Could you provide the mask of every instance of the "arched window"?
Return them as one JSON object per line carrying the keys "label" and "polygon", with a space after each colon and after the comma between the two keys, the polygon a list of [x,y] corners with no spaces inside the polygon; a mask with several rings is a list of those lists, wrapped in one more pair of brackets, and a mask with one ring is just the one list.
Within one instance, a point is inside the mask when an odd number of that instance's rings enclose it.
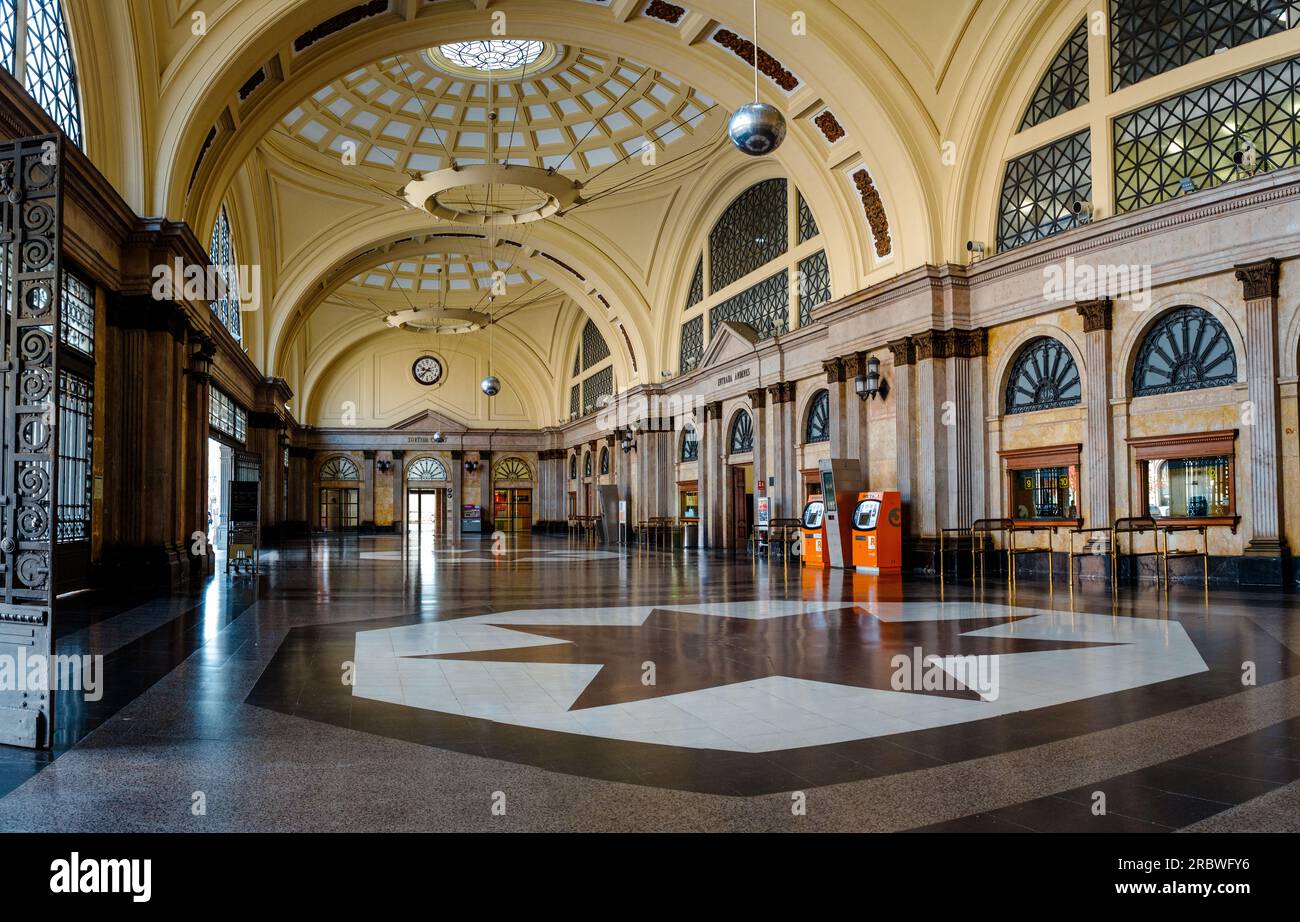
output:
{"label": "arched window", "polygon": [[500,461],[495,465],[493,475],[495,480],[532,480],[532,475],[531,469],[527,463],[518,457],[509,457]]}
{"label": "arched window", "polygon": [[750,453],[753,449],[753,420],[749,412],[743,411],[737,415],[732,424],[729,441],[731,454]]}
{"label": "arched window", "polygon": [[591,477],[593,472],[592,465],[592,456],[590,452],[586,452],[584,456],[583,467],[583,473],[584,477]]}
{"label": "arched window", "polygon": [[680,454],[680,460],[683,462],[693,462],[698,460],[698,436],[694,426],[689,426],[684,429],[681,445]]}
{"label": "arched window", "polygon": [[225,287],[224,295],[211,301],[211,308],[236,341],[242,341],[240,314],[239,283],[236,257],[227,212],[223,205],[214,224],[210,244],[210,262],[219,272]]}
{"label": "arched window", "polygon": [[[60,0],[0,0],[0,55],[4,66],[53,119],[75,145],[82,146],[82,124],[76,73],[66,24]],[[24,54],[17,56],[18,36],[23,38]]]}
{"label": "arched window", "polygon": [[588,319],[583,327],[575,349],[572,373],[570,377],[570,394],[569,407],[571,417],[592,413],[606,405],[614,393],[614,376],[611,352],[606,341],[594,321]]}
{"label": "arched window", "polygon": [[813,443],[829,441],[830,436],[829,417],[829,391],[821,390],[813,398],[809,409],[805,427],[805,443]]}
{"label": "arched window", "polygon": [[744,191],[728,206],[711,230],[708,243],[710,260],[709,270],[711,291],[719,291],[786,252],[788,245],[788,215],[787,180],[772,179],[755,184]]}
{"label": "arched window", "polygon": [[1233,346],[1223,326],[1206,311],[1198,307],[1185,306],[1174,309],[1162,316],[1146,334],[1139,351],[1133,373],[1133,396],[1161,394],[1233,384],[1237,379],[1237,366]]}
{"label": "arched window", "polygon": [[1089,101],[1088,66],[1088,23],[1086,18],[1059,49],[1039,84],[1020,125],[1022,131],[1069,111]]}
{"label": "arched window", "polygon": [[1028,342],[1020,351],[1011,370],[1006,389],[1005,412],[1011,414],[1079,405],[1081,399],[1081,381],[1075,361],[1067,349],[1057,340],[1051,337],[1039,337]]}
{"label": "arched window", "polygon": [[577,454],[570,455],[569,472],[569,476],[570,480],[576,480],[578,475],[578,458]]}
{"label": "arched window", "polygon": [[606,475],[610,473],[610,456],[607,448],[602,448],[600,453],[599,468],[601,475]]}
{"label": "arched window", "polygon": [[443,463],[437,459],[428,457],[423,457],[412,462],[407,469],[407,481],[440,481],[447,480],[447,470]]}
{"label": "arched window", "polygon": [[320,470],[320,481],[356,481],[361,479],[358,467],[351,459],[341,456],[337,456],[326,460]]}

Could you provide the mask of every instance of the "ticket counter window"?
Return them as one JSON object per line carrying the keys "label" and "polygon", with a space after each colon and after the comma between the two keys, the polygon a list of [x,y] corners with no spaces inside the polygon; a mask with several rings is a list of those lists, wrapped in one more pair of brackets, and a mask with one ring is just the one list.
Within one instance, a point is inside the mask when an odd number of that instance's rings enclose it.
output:
{"label": "ticket counter window", "polygon": [[680,494],[680,515],[684,518],[698,518],[698,491],[682,491]]}
{"label": "ticket counter window", "polygon": [[1230,456],[1216,457],[1173,459],[1150,459],[1145,461],[1148,514],[1155,518],[1174,517],[1200,518],[1210,516],[1226,516],[1232,514],[1232,466]]}
{"label": "ticket counter window", "polygon": [[1018,520],[1057,519],[1075,519],[1079,517],[1078,504],[1078,466],[1063,466],[1059,467],[1042,467],[1010,471],[1010,510],[1013,517]]}

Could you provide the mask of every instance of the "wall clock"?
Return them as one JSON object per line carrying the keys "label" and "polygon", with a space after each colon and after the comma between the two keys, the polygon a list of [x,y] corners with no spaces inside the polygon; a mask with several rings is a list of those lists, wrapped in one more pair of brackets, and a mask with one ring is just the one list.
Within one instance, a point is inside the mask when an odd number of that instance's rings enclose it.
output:
{"label": "wall clock", "polygon": [[440,380],[443,374],[443,366],[437,357],[425,355],[416,359],[412,366],[412,375],[417,382],[426,386],[435,384]]}

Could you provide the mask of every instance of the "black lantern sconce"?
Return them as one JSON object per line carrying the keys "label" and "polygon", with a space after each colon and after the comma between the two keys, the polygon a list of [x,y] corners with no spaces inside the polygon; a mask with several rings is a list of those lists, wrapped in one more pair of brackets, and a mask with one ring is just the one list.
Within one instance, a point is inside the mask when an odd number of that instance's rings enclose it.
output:
{"label": "black lantern sconce", "polygon": [[626,454],[636,450],[635,429],[629,428],[615,431],[615,435],[619,440],[622,451]]}
{"label": "black lantern sconce", "polygon": [[378,470],[382,473],[387,473],[392,467],[392,461],[388,460],[379,460],[376,462]]}
{"label": "black lantern sconce", "polygon": [[874,399],[878,396],[883,400],[887,397],[889,390],[888,382],[880,375],[880,361],[876,356],[870,356],[866,364],[867,370],[865,375],[859,373],[854,380],[855,391],[861,400]]}
{"label": "black lantern sconce", "polygon": [[479,462],[471,460],[464,461],[464,468],[466,472],[473,472],[477,470],[479,466]]}

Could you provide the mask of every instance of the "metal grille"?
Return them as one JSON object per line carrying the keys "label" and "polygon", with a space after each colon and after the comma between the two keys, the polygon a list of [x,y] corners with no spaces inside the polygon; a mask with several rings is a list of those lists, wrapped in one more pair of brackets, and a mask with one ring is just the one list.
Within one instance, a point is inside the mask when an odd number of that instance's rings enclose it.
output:
{"label": "metal grille", "polygon": [[578,458],[576,454],[575,454],[570,456],[569,471],[569,480],[577,480]]}
{"label": "metal grille", "polygon": [[697,261],[688,295],[686,307],[688,309],[702,301],[704,296],[703,285],[703,261],[702,256]]}
{"label": "metal grille", "polygon": [[819,235],[820,232],[812,212],[801,193],[796,191],[797,199],[798,231],[798,243],[803,243]]}
{"label": "metal grille", "polygon": [[573,384],[570,389],[569,402],[569,411],[571,416],[575,416],[581,411],[580,384]]}
{"label": "metal grille", "polygon": [[90,536],[92,481],[93,412],[93,384],[85,378],[60,370],[58,399],[59,411],[59,455],[57,543],[65,543],[88,540]]}
{"label": "metal grille", "polygon": [[234,454],[234,480],[241,482],[257,482],[261,480],[261,457],[257,453],[237,451]]}
{"label": "metal grille", "polygon": [[710,291],[717,292],[785,253],[788,245],[788,215],[787,184],[785,179],[773,179],[756,184],[740,194],[724,212],[709,235],[710,277]]}
{"label": "metal grille", "polygon": [[1088,66],[1088,23],[1086,18],[1071,35],[1055,56],[1038,86],[1020,125],[1022,131],[1069,111],[1089,101]]}
{"label": "metal grille", "polygon": [[805,326],[813,322],[813,309],[831,300],[831,280],[825,251],[820,251],[812,256],[800,261],[798,265],[800,326]]}
{"label": "metal grille", "polygon": [[823,389],[815,395],[810,406],[805,429],[805,443],[825,442],[830,440],[829,392]]}
{"label": "metal grille", "polygon": [[247,412],[224,392],[214,386],[210,390],[210,405],[209,422],[211,428],[232,438],[241,444],[246,441]]}
{"label": "metal grille", "polygon": [[1211,188],[1245,175],[1234,163],[1234,155],[1247,144],[1254,146],[1263,168],[1275,169],[1300,163],[1300,105],[1296,98],[1300,87],[1300,58],[1294,58],[1211,84],[1116,118],[1114,123],[1116,211],[1123,212],[1168,200],[1183,192],[1185,178],[1193,189]]}
{"label": "metal grille", "polygon": [[587,369],[609,357],[610,351],[603,337],[592,320],[588,319],[583,329],[582,336],[583,371]]}
{"label": "metal grille", "polygon": [[683,462],[692,462],[698,460],[698,453],[699,445],[697,431],[692,427],[687,427],[684,431],[681,445],[680,460]]}
{"label": "metal grille", "polygon": [[587,378],[583,383],[583,405],[586,412],[591,412],[601,406],[601,399],[613,395],[613,367],[606,367]]}
{"label": "metal grille", "polygon": [[730,453],[737,454],[753,451],[753,422],[751,414],[745,410],[737,415],[733,422],[729,437]]}
{"label": "metal grille", "polygon": [[1027,343],[1018,355],[1011,372],[1006,389],[1005,412],[1011,414],[1079,405],[1081,398],[1081,384],[1075,360],[1059,341],[1050,337],[1039,337]]}
{"label": "metal grille", "polygon": [[94,351],[94,290],[76,276],[64,270],[62,283],[63,309],[60,321],[60,339],[63,343],[88,355],[92,355]]}
{"label": "metal grille", "polygon": [[17,16],[17,0],[0,0],[0,63],[11,73],[15,72],[14,60],[16,51],[16,45],[15,41]]}
{"label": "metal grille", "polygon": [[416,460],[407,467],[407,481],[443,481],[448,479],[446,467],[439,459],[424,457]]}
{"label": "metal grille", "polygon": [[1085,131],[1059,140],[1008,162],[1001,194],[999,213],[998,250],[1003,251],[1053,235],[1076,226],[1078,220],[1072,212],[1073,201],[1091,199],[1091,179],[1090,130]]}
{"label": "metal grille", "polygon": [[1222,325],[1202,308],[1186,306],[1177,308],[1163,316],[1144,338],[1134,367],[1133,388],[1135,396],[1162,394],[1234,384],[1238,378],[1234,347]]}
{"label": "metal grille", "polygon": [[230,227],[226,210],[223,205],[214,224],[211,238],[209,255],[211,264],[219,270],[225,289],[224,293],[211,301],[211,309],[237,342],[241,340],[241,323],[237,265]]}
{"label": "metal grille", "polygon": [[592,456],[590,452],[586,452],[584,455],[583,466],[583,473],[584,477],[588,477],[592,476]]}
{"label": "metal grille", "polygon": [[1112,87],[1118,89],[1221,51],[1293,28],[1300,22],[1300,0],[1110,0],[1110,15]]}
{"label": "metal grille", "polygon": [[[59,0],[23,0],[16,7],[10,1],[4,4],[5,17],[16,17],[17,11],[25,6],[26,14],[25,56],[21,64],[24,87],[54,120],[74,144],[82,145],[82,131],[76,74],[65,22]],[[14,56],[10,48],[9,60]]]}
{"label": "metal grille", "polygon": [[520,458],[510,457],[498,462],[494,469],[494,480],[532,480],[532,473],[528,464]]}
{"label": "metal grille", "polygon": [[754,329],[760,341],[788,331],[789,311],[789,298],[788,271],[782,271],[714,307],[710,311],[710,335],[715,334],[720,323],[727,321],[746,323]]}
{"label": "metal grille", "polygon": [[360,480],[360,472],[356,464],[351,459],[340,456],[336,456],[327,460],[320,469],[320,481],[353,481]]}
{"label": "metal grille", "polygon": [[683,324],[679,354],[680,358],[680,371],[684,373],[695,368],[701,360],[704,352],[703,329],[703,316],[702,314],[687,321]]}
{"label": "metal grille", "polygon": [[610,460],[608,448],[602,448],[600,453],[599,470],[601,475],[607,475],[610,471]]}

